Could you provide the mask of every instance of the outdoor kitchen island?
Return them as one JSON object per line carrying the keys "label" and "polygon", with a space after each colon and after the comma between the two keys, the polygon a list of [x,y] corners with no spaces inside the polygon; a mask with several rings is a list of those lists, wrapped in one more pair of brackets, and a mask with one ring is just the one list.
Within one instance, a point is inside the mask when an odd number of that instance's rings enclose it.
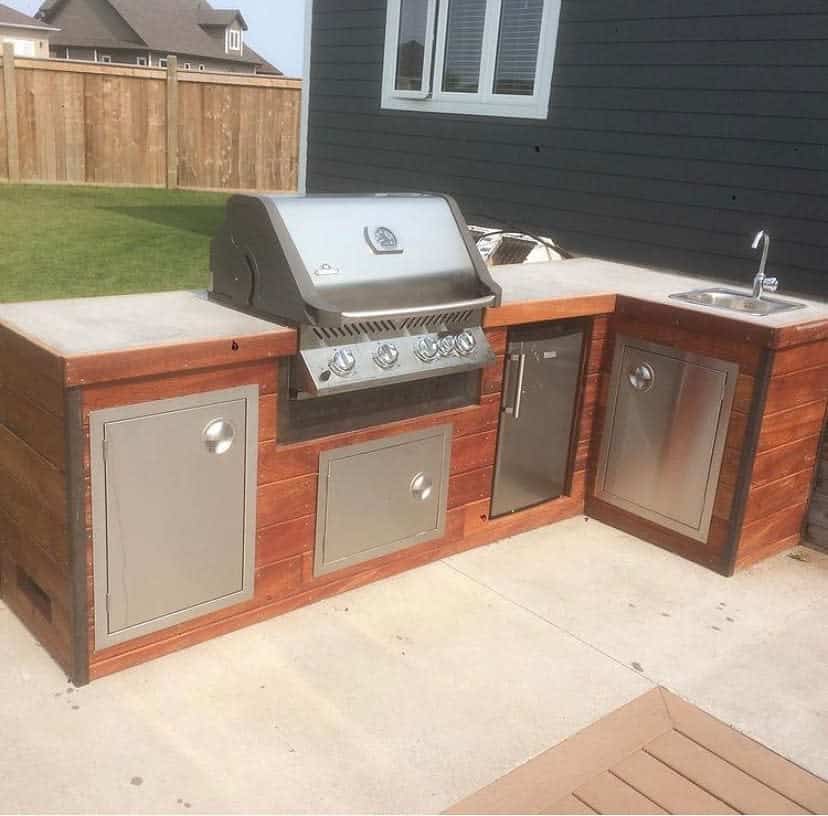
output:
{"label": "outdoor kitchen island", "polygon": [[[498,268],[491,273],[503,291],[501,306],[484,313],[485,335],[497,359],[477,374],[479,390],[473,404],[287,444],[279,436],[280,368],[297,352],[297,332],[214,304],[198,293],[174,293],[38,303],[0,305],[0,558],[2,597],[78,685],[82,683],[384,577],[466,549],[585,512],[726,574],[798,543],[808,503],[828,398],[828,306],[814,303],[799,311],[760,320],[669,301],[668,294],[698,287],[699,281],[583,258],[554,264]],[[737,365],[731,409],[720,417],[726,428],[706,535],[684,534],[596,496],[604,421],[611,394],[613,349],[617,336]],[[314,569],[320,458],[335,450],[448,427],[450,432],[445,528],[443,536],[329,572]],[[563,496],[492,520],[490,510],[509,333],[513,328],[576,320],[584,331],[584,348],[567,482]],[[147,592],[112,612],[129,621],[134,614],[169,616],[170,625],[113,643],[97,628],[105,617],[95,570],[110,569],[113,589],[129,575],[130,563],[105,563],[106,544],[95,537],[134,535],[152,557],[139,565],[143,571],[167,562],[150,537],[178,522],[196,574],[211,586],[211,608],[190,597],[183,600],[202,613],[179,621],[182,609],[153,610],[153,600],[175,590],[174,576],[141,574]],[[194,417],[205,458],[188,460],[188,477],[166,467],[149,472],[145,467],[159,452],[180,455],[178,418]],[[93,475],[102,464],[129,481],[116,506],[108,506],[107,490],[93,490]],[[208,464],[216,460],[228,465],[204,506],[191,506],[199,492],[187,484],[209,476]],[[108,422],[115,431],[139,429],[136,443],[127,435],[126,459],[118,452],[120,435],[102,433]],[[180,510],[165,515],[152,505],[168,492]],[[110,517],[144,525],[135,534],[112,528]],[[235,440],[218,418],[234,416]],[[213,568],[222,562],[233,575],[223,596],[227,576]],[[156,416],[173,423],[169,428],[145,423]],[[188,541],[187,524],[197,524],[198,536]],[[224,527],[231,510],[237,521]]]}

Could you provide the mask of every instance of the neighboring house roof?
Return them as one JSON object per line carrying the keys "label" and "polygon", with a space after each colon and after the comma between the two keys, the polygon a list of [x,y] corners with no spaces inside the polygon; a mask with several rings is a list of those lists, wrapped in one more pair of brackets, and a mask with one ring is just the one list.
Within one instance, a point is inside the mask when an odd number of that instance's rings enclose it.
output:
{"label": "neighboring house roof", "polygon": [[16,28],[31,29],[41,31],[58,31],[59,29],[48,26],[42,21],[38,20],[0,3],[0,26]]}
{"label": "neighboring house roof", "polygon": [[[129,49],[144,48],[150,51],[254,65],[260,73],[281,74],[280,70],[270,64],[245,42],[243,54],[226,53],[224,37],[211,34],[209,30],[216,27],[224,28],[237,20],[243,29],[248,30],[244,18],[238,10],[215,10],[204,0],[102,0],[110,5],[136,35],[136,41],[111,38],[107,39],[91,38],[86,30],[71,30],[67,24],[55,44],[82,47],[104,47]],[[48,22],[68,0],[46,0],[38,12],[39,17]]]}

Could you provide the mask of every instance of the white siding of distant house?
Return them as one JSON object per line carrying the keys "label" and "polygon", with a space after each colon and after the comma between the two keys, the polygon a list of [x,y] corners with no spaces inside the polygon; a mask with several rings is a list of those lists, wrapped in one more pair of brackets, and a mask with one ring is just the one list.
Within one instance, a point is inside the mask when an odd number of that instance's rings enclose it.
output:
{"label": "white siding of distant house", "polygon": [[0,24],[0,43],[11,42],[14,46],[16,55],[20,57],[49,58],[49,31],[30,30],[17,27],[7,27]]}

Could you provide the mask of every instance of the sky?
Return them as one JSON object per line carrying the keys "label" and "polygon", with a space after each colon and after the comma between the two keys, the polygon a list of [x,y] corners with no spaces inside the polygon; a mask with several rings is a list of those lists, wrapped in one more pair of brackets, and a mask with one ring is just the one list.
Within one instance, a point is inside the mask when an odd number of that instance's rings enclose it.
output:
{"label": "sky", "polygon": [[[239,8],[244,16],[249,27],[246,37],[249,44],[288,76],[302,76],[303,65],[305,0],[210,0],[213,8]],[[5,4],[22,12],[33,15],[41,5],[42,0],[2,0]]]}

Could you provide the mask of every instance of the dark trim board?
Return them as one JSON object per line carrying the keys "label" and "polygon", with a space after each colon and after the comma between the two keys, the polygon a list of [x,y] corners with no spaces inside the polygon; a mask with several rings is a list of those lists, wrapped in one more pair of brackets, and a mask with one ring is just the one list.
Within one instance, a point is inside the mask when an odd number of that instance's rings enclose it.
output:
{"label": "dark trim board", "polygon": [[469,221],[491,226],[512,226],[549,235],[571,252],[747,283],[757,267],[748,242],[757,229],[766,228],[774,237],[768,268],[780,276],[785,292],[828,294],[828,204],[825,124],[828,119],[828,88],[823,65],[828,42],[828,10],[824,3],[797,3],[795,9],[785,0],[728,0],[720,4],[686,0],[670,3],[563,0],[549,117],[544,121],[380,110],[386,0],[315,0],[310,77],[307,180],[308,192],[435,190],[454,194]]}

